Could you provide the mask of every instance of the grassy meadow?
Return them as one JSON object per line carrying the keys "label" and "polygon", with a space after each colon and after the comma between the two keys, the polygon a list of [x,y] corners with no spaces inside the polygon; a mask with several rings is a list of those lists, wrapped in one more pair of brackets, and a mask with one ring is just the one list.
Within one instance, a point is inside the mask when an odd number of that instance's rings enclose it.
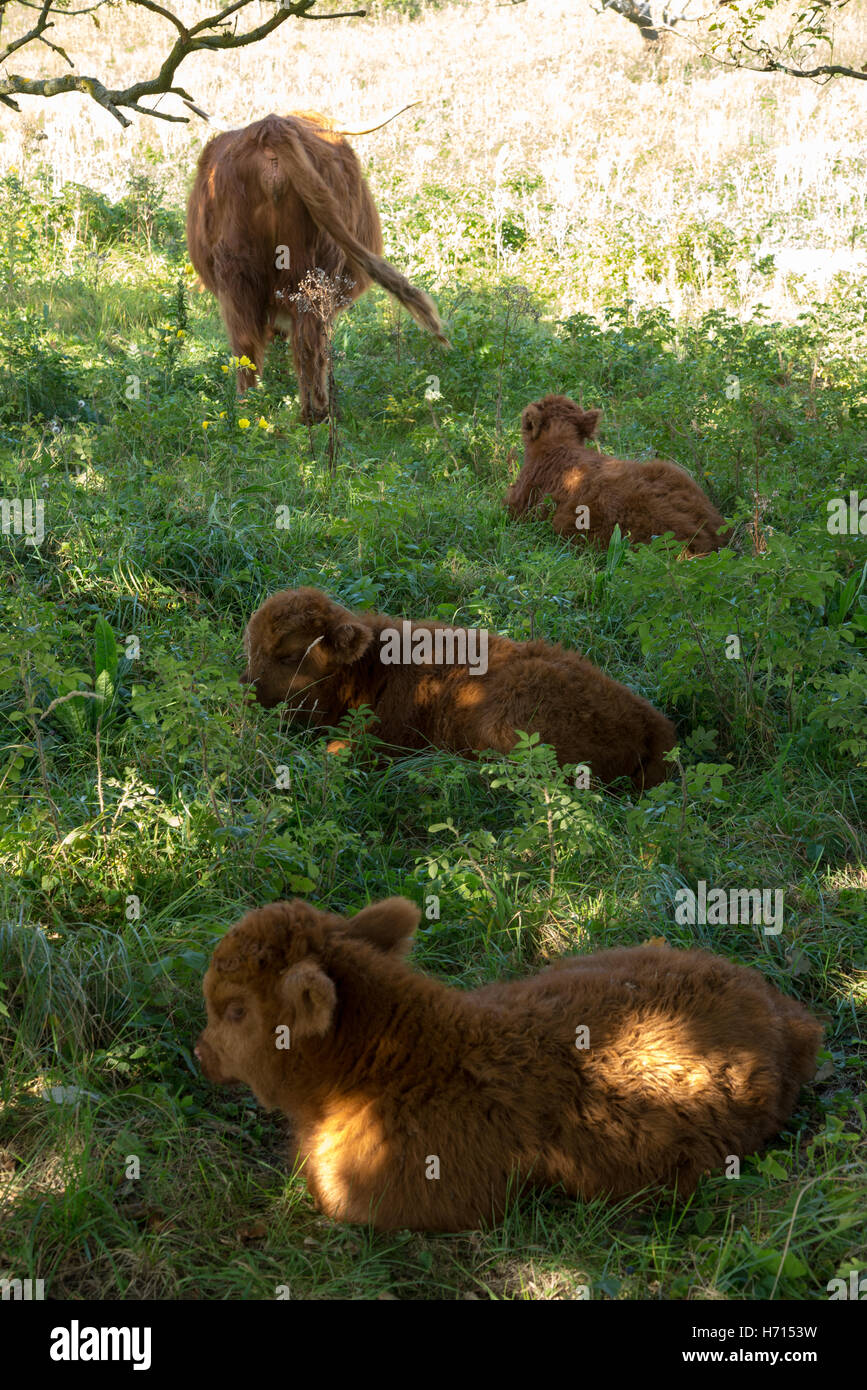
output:
{"label": "grassy meadow", "polygon": [[[867,121],[858,82],[826,86],[710,68],[674,38],[651,55],[627,23],[567,0],[373,10],[367,19],[288,23],[260,47],[190,60],[178,75],[219,129],[290,109],[320,109],[357,128],[416,98],[422,104],[356,145],[379,205],[389,258],[435,296],[454,348],[442,352],[376,289],[339,320],[333,341],[340,417],[331,468],[327,426],[301,427],[289,352],[275,344],[262,386],[239,403],[219,314],[185,259],[184,197],[208,127],[136,119],[128,132],[83,98],[25,99],[0,128],[0,496],[43,518],[41,542],[4,511],[0,613],[0,1277],[44,1278],[49,1298],[272,1299],[287,1288],[293,1298],[828,1299],[828,1281],[867,1269],[864,1021],[867,924],[867,380],[864,289],[867,266]],[[287,1172],[284,1121],[200,1077],[191,1049],[203,1022],[201,980],[216,939],[247,908],[292,895],[344,912],[399,892],[428,907],[414,946],[418,967],[462,987],[531,971],[565,954],[662,937],[752,965],[819,1015],[827,1030],[820,1070],[784,1133],[734,1179],[715,1172],[687,1205],[654,1193],[630,1209],[546,1192],[519,1203],[497,1230],[433,1237],[335,1226],[315,1213],[302,1179]],[[249,702],[238,682],[244,621],[270,591],[310,583],[351,605],[566,642],[664,711],[679,728],[679,777],[642,796],[576,788],[538,746],[472,764],[436,751],[384,764],[370,746],[329,756],[325,739]],[[629,457],[670,456],[689,469],[736,528],[732,549],[689,563],[666,541],[594,555],[558,540],[545,521],[510,523],[500,501],[518,465],[520,410],[548,390],[603,408],[603,447]],[[74,45],[82,70],[133,79],[157,68],[169,30],[116,11]],[[676,894],[698,884],[783,891],[783,929],[678,924]],[[829,501],[864,497],[863,531],[829,527]],[[865,51],[867,19],[860,9],[842,43]],[[17,69],[43,73],[46,56],[23,51]]]}

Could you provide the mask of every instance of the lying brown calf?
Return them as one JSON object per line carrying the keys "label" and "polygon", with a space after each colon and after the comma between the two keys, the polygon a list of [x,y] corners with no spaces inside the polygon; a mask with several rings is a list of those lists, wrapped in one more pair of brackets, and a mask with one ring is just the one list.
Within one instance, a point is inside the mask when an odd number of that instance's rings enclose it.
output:
{"label": "lying brown calf", "polygon": [[460,1230],[502,1217],[508,1196],[527,1186],[561,1185],[574,1197],[625,1196],[659,1184],[689,1195],[704,1171],[751,1153],[779,1131],[791,1114],[801,1085],[813,1077],[822,1028],[800,1004],[780,994],[758,973],[702,951],[646,945],[569,959],[528,979],[465,991],[419,974],[403,959],[420,913],[406,898],[390,898],[343,920],[296,900],[249,912],[219,943],[204,981],[208,1021],[195,1049],[205,1075],[214,1082],[244,1082],[263,1105],[288,1115],[309,1189],[322,1211],[335,1219],[389,1228]]}
{"label": "lying brown calf", "polygon": [[550,395],[526,407],[521,418],[525,453],[523,468],[503,500],[514,517],[537,507],[548,495],[557,503],[551,525],[561,536],[607,546],[617,524],[633,543],[647,543],[656,535],[672,532],[695,555],[719,550],[728,541],[718,533],[726,525],[724,519],[690,476],[675,463],[657,458],[644,462],[617,459],[599,452],[585,443],[597,433],[599,410],[584,411],[567,396]]}
{"label": "lying brown calf", "polygon": [[490,749],[509,752],[517,741],[516,731],[535,732],[555,748],[560,764],[587,764],[604,783],[628,775],[637,790],[657,784],[668,776],[664,755],[676,743],[673,725],[647,702],[601,672],[578,653],[538,640],[518,643],[485,631],[448,627],[444,622],[411,623],[382,614],[349,612],[317,589],[303,588],[274,594],[251,617],[244,636],[247,667],[240,680],[255,684],[258,701],[268,708],[283,702],[318,726],[334,726],[350,710],[367,704],[377,718],[376,734],[389,746],[411,749],[432,745],[463,754]]}

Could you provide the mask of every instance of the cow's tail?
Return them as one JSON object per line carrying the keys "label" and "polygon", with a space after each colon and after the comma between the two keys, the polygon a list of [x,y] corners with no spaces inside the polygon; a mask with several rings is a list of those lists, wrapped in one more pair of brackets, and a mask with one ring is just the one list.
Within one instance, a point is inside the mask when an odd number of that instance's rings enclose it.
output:
{"label": "cow's tail", "polygon": [[349,271],[361,272],[380,285],[402,304],[421,327],[446,346],[450,347],[434,303],[424,292],[416,288],[385,259],[372,253],[359,242],[344,224],[337,200],[309,157],[299,136],[290,123],[282,123],[278,131],[270,131],[262,142],[262,155],[265,162],[262,179],[263,189],[276,201],[284,189],[291,185],[304,204],[312,220],[334,240],[345,255]]}

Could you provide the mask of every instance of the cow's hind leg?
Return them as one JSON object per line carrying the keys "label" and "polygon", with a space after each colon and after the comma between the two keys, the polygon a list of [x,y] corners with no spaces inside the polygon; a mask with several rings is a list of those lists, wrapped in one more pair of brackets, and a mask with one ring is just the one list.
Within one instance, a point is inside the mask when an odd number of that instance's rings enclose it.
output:
{"label": "cow's hind leg", "polygon": [[296,309],[292,316],[291,331],[291,343],[301,402],[301,418],[304,423],[315,423],[328,418],[331,404],[329,387],[330,373],[328,337],[322,320],[312,311],[300,312]]}
{"label": "cow's hind leg", "polygon": [[239,394],[244,394],[262,374],[266,344],[271,336],[266,327],[228,301],[221,299],[221,309],[228,335],[233,356],[239,359],[245,357],[253,364],[252,368],[238,366],[237,371],[237,385]]}

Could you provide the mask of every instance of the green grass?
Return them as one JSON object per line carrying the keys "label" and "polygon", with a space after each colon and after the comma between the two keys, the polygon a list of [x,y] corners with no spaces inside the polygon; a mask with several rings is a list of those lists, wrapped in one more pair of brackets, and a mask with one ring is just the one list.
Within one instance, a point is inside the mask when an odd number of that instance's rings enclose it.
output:
{"label": "green grass", "polygon": [[[437,296],[455,349],[445,355],[373,293],[340,320],[335,337],[341,415],[336,473],[325,466],[326,430],[300,427],[287,355],[274,350],[262,389],[238,404],[214,302],[191,291],[178,209],[131,198],[120,203],[9,176],[0,185],[3,374],[0,378],[0,496],[45,501],[45,541],[2,536],[0,723],[0,1049],[0,1275],[44,1278],[49,1297],[272,1298],[285,1285],[294,1297],[492,1297],[825,1298],[828,1279],[866,1265],[864,1110],[865,792],[867,788],[867,601],[865,537],[828,534],[826,501],[863,488],[867,376],[846,283],[788,325],[717,310],[688,320],[613,298],[594,313],[553,320],[542,275],[524,292],[491,269],[487,233],[465,236],[465,263]],[[202,1022],[201,979],[216,938],[246,907],[295,893],[343,912],[390,893],[439,897],[439,920],[425,919],[415,947],[418,966],[463,986],[535,968],[560,954],[663,936],[754,965],[826,1021],[827,1063],[782,1136],[736,1180],[713,1174],[686,1208],[656,1195],[628,1209],[543,1194],[520,1203],[497,1231],[435,1238],[336,1227],[316,1215],[301,1178],[287,1172],[282,1122],[201,1079],[190,1052]],[[330,758],[322,740],[242,698],[240,636],[251,609],[276,587],[315,583],[348,604],[567,642],[677,720],[682,777],[641,798],[574,791],[538,752],[477,766],[436,752],[385,765],[364,753]],[[735,551],[683,564],[665,544],[593,556],[558,540],[543,520],[515,526],[501,508],[524,404],[551,389],[603,406],[605,447],[629,455],[668,454],[692,470],[738,529]],[[777,938],[750,926],[688,927],[675,924],[676,891],[701,879],[716,886],[783,888],[786,924]],[[443,191],[401,199],[395,179],[393,217],[435,222]],[[79,197],[86,212],[60,263],[51,246]],[[555,791],[565,814],[549,837],[544,796]],[[677,240],[658,250],[669,272],[687,253]],[[738,248],[717,242],[720,277]],[[97,695],[54,706],[50,702],[78,688]],[[725,657],[730,634],[740,637],[741,660]],[[290,767],[290,787],[277,789],[277,767]]]}

